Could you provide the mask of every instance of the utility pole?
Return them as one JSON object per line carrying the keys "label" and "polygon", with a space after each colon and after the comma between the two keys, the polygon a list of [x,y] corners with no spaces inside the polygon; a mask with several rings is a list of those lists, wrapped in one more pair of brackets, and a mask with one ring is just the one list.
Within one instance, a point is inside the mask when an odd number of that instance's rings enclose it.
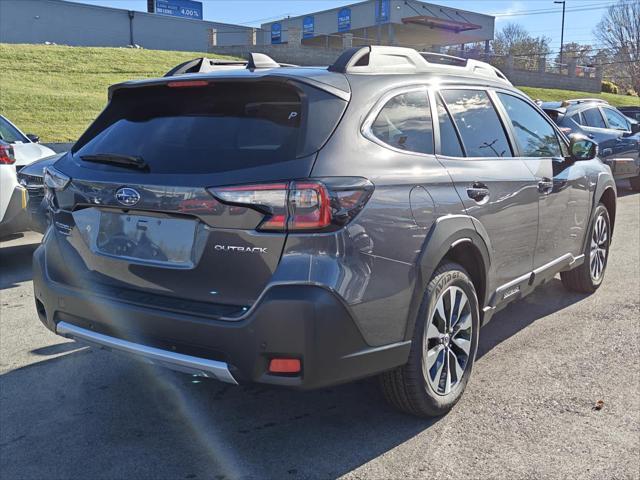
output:
{"label": "utility pole", "polygon": [[563,61],[563,45],[565,21],[565,11],[566,1],[564,0],[555,0],[553,4],[562,4],[562,24],[561,35],[560,56],[560,69],[562,69]]}

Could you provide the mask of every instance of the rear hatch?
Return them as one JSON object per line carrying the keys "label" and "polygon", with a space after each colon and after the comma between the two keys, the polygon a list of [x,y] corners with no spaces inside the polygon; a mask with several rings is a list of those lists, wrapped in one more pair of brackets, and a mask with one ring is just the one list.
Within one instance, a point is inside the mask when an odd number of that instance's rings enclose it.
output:
{"label": "rear hatch", "polygon": [[113,90],[109,105],[68,154],[50,170],[48,183],[53,193],[54,223],[61,263],[49,273],[59,281],[128,301],[173,309],[234,316],[247,309],[259,296],[277,267],[286,238],[286,204],[290,180],[309,177],[317,152],[330,136],[345,110],[347,101],[297,80],[263,77],[256,79],[183,79]]}

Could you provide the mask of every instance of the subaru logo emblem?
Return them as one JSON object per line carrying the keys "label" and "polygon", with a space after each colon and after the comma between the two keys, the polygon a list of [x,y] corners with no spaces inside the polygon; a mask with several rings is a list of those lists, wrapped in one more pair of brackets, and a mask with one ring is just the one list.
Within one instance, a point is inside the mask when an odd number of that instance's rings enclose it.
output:
{"label": "subaru logo emblem", "polygon": [[140,200],[140,194],[135,189],[127,187],[122,187],[116,191],[115,197],[118,202],[123,205],[130,207],[136,205]]}

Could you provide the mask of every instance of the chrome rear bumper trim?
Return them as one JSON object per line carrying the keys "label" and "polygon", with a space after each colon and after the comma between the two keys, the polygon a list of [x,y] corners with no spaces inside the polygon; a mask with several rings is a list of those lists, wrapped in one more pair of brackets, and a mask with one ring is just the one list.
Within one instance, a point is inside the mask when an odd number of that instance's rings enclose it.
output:
{"label": "chrome rear bumper trim", "polygon": [[228,383],[237,384],[226,363],[164,350],[135,343],[98,333],[64,322],[58,322],[56,329],[57,334],[103,348],[115,350],[137,356],[149,362],[175,370],[203,377],[213,378]]}

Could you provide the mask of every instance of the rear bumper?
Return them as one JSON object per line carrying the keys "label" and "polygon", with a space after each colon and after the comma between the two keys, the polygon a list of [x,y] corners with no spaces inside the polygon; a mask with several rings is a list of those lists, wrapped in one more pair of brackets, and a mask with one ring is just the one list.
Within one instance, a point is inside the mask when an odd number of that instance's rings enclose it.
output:
{"label": "rear bumper", "polygon": [[[336,294],[322,286],[302,284],[277,285],[270,288],[246,317],[237,321],[226,321],[187,315],[144,307],[94,295],[87,291],[67,287],[51,280],[46,273],[46,246],[39,246],[34,255],[34,290],[39,317],[48,328],[58,334],[115,350],[122,351],[171,368],[234,383],[255,382],[310,389],[346,382],[378,373],[406,363],[409,353],[410,341],[377,347],[367,345],[347,308]],[[293,376],[273,375],[268,372],[269,360],[275,358],[300,358],[303,373]]]}

